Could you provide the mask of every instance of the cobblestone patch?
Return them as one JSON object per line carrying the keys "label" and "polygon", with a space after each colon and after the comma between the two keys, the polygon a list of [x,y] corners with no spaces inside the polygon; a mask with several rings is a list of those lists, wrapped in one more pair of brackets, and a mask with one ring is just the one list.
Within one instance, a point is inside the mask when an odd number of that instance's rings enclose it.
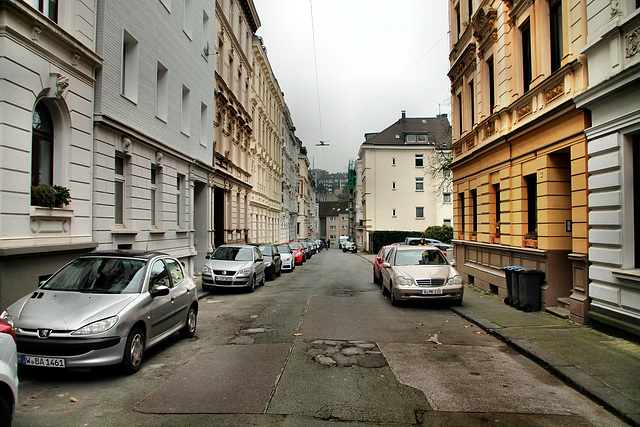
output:
{"label": "cobblestone patch", "polygon": [[379,368],[387,366],[387,362],[376,344],[371,342],[356,341],[317,340],[310,343],[313,346],[305,353],[310,357],[323,366],[332,367],[341,367],[358,366],[366,368]]}

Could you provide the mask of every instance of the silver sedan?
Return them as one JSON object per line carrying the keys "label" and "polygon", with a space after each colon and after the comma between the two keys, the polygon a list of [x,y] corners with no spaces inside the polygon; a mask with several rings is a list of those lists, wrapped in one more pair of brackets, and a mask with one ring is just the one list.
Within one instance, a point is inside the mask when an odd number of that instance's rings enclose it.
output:
{"label": "silver sedan", "polygon": [[462,303],[464,289],[461,277],[438,248],[426,246],[393,246],[383,261],[381,274],[383,294],[389,294],[392,305],[396,305],[398,301],[419,300],[446,300],[458,305]]}
{"label": "silver sedan", "polygon": [[194,337],[198,308],[196,287],[178,260],[166,254],[130,251],[113,251],[109,252],[94,252],[70,262],[52,276],[35,291],[12,304],[1,316],[14,325],[17,341],[19,364],[56,368],[88,368],[105,365],[120,364],[126,373],[135,373],[140,369],[145,351],[177,331],[184,337]]}

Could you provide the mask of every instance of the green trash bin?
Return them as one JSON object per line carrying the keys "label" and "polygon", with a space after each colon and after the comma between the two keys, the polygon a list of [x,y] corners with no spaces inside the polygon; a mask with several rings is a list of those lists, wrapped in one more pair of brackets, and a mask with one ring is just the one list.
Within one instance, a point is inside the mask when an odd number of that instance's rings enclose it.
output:
{"label": "green trash bin", "polygon": [[545,273],[542,271],[534,269],[522,269],[519,273],[518,284],[519,292],[518,308],[526,312],[539,311],[541,303],[541,287],[544,281]]}

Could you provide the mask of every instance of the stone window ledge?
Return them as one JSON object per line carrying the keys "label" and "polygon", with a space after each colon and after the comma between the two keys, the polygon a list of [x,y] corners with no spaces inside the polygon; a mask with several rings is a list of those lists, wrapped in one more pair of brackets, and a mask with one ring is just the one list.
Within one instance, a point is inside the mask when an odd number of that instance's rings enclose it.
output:
{"label": "stone window ledge", "polygon": [[614,276],[620,279],[630,280],[633,281],[640,282],[640,269],[627,269],[623,270],[619,269],[620,270],[613,270],[612,273]]}
{"label": "stone window ledge", "polygon": [[111,234],[118,235],[136,235],[140,232],[137,230],[125,228],[117,228],[111,230]]}

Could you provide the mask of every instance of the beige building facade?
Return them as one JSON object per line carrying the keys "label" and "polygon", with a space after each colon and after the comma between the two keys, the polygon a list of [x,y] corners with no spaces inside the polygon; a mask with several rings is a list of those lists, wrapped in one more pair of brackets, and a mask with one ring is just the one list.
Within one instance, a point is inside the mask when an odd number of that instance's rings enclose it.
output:
{"label": "beige building facade", "polygon": [[210,178],[210,184],[213,193],[212,214],[212,227],[214,235],[214,247],[226,243],[240,243],[249,241],[251,221],[250,215],[251,179],[250,153],[252,148],[254,107],[251,100],[251,84],[253,76],[253,37],[260,24],[257,12],[252,0],[218,0],[216,4],[215,18],[216,22],[216,60],[215,81],[216,111],[214,121],[214,153],[213,160],[214,172]]}
{"label": "beige building facade", "polygon": [[282,129],[283,111],[285,106],[284,97],[269,63],[266,48],[260,37],[254,37],[252,47],[254,60],[252,86],[253,131],[251,149],[251,241],[257,243],[279,243],[282,195],[282,158],[283,134]]}
{"label": "beige building facade", "polygon": [[470,1],[450,0],[451,36],[450,73],[453,102],[453,178],[455,257],[465,281],[506,297],[506,282],[501,267],[515,264],[542,270],[547,275],[542,290],[542,308],[585,323],[588,304],[588,280],[587,276],[588,228],[587,148],[584,129],[589,126],[590,117],[587,111],[576,108],[573,98],[587,88],[587,72],[581,52],[587,41],[587,6],[584,0],[503,1],[499,0]]}

